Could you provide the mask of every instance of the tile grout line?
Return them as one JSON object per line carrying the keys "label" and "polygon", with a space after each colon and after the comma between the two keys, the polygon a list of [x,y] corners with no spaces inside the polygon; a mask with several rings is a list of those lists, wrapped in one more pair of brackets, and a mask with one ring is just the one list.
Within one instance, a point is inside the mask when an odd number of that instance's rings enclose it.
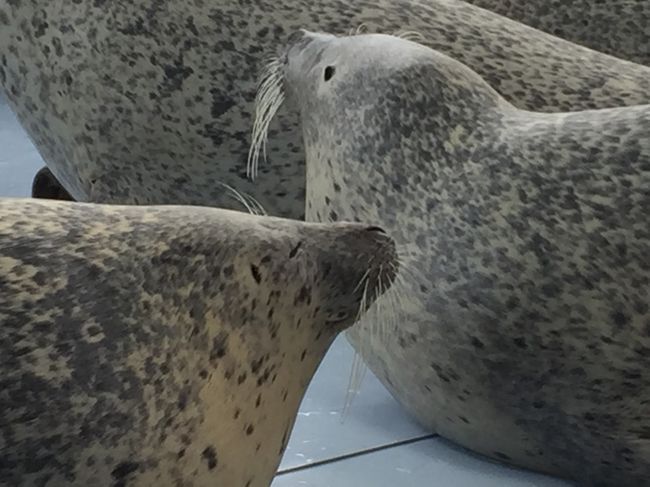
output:
{"label": "tile grout line", "polygon": [[304,470],[315,467],[329,464],[381,451],[415,443],[429,439],[438,437],[438,434],[428,434],[426,435],[400,441],[358,451],[318,461],[281,470],[276,473],[276,477],[279,476]]}

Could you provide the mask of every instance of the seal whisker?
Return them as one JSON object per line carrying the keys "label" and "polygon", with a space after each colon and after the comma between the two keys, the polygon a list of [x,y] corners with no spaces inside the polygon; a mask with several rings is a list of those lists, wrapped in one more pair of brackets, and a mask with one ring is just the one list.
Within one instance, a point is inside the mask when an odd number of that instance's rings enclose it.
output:
{"label": "seal whisker", "polygon": [[348,381],[348,385],[341,414],[341,423],[343,423],[350,411],[355,398],[360,391],[361,387],[367,368],[365,363],[360,353],[355,351]]}
{"label": "seal whisker", "polygon": [[353,291],[354,292],[356,293],[360,288],[363,284],[364,280],[367,279],[370,272],[370,269],[368,269],[362,276],[358,283],[355,287]]}
{"label": "seal whisker", "polygon": [[408,31],[397,31],[392,35],[399,38],[410,41],[417,42],[421,42],[426,41],[426,37],[422,33],[415,31],[410,30]]}
{"label": "seal whisker", "polygon": [[265,215],[267,214],[261,204],[250,195],[246,193],[237,190],[231,186],[225,183],[218,183],[226,188],[229,192],[231,197],[243,205],[250,214],[259,215]]}
{"label": "seal whisker", "polygon": [[364,23],[362,23],[356,28],[355,35],[361,35],[367,32],[368,30],[368,28],[366,24]]}
{"label": "seal whisker", "polygon": [[261,69],[255,103],[254,119],[251,137],[251,142],[247,162],[247,177],[253,179],[257,176],[260,156],[266,161],[267,155],[267,144],[269,127],[277,112],[284,102],[285,96],[283,91],[282,64],[279,57],[271,57],[265,66]]}
{"label": "seal whisker", "polygon": [[[355,350],[355,358],[354,358],[350,377],[342,414],[342,421],[344,420],[356,394],[354,391],[358,392],[360,388],[360,383],[365,372],[365,365],[359,352]],[[355,326],[363,326],[363,319],[364,315],[368,310],[368,297],[369,273],[365,273],[361,282],[365,282],[364,289],[360,303],[358,313],[355,322],[358,324]],[[359,286],[355,289],[358,290]]]}

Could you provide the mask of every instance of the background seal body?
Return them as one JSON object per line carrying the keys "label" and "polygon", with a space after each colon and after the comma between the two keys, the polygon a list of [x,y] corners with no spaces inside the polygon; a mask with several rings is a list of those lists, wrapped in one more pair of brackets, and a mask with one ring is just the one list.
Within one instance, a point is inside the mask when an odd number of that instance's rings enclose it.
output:
{"label": "background seal body", "polygon": [[457,0],[321,0],[317,3],[305,0],[261,0],[242,5],[238,3],[170,0],[121,2],[61,0],[36,5],[33,1],[19,0],[0,4],[0,88],[54,175],[74,200],[122,204],[180,204],[240,208],[219,182],[255,197],[270,214],[295,218],[304,217],[304,154],[296,115],[285,111],[275,121],[268,162],[254,184],[245,178],[257,74],[267,53],[300,27],[344,33],[364,22],[370,30],[390,33],[400,30],[419,31],[429,45],[472,67],[509,100],[522,108],[551,111],[650,103],[650,70],[583,48]]}
{"label": "background seal body", "polygon": [[[300,400],[316,368],[337,332],[351,324],[359,309],[360,292],[354,290],[365,273],[376,274],[375,266],[394,262],[393,242],[374,228],[356,224],[314,226],[301,222],[259,217],[225,210],[184,207],[126,207],[49,201],[1,199],[0,204],[0,430],[0,477],[6,486],[57,485],[201,486],[264,487],[270,484],[291,431]],[[375,284],[371,278],[368,299],[373,300]]]}
{"label": "background seal body", "polygon": [[382,336],[372,327],[350,329],[351,339],[368,364],[404,406],[433,431],[496,459],[577,480],[588,486],[644,486],[650,476],[647,405],[650,401],[650,263],[650,105],[560,114],[541,114],[519,110],[504,100],[472,70],[442,54],[412,42],[388,36],[359,36],[343,38],[308,33],[293,38],[286,51],[285,84],[289,99],[301,112],[307,159],[307,218],[319,221],[365,219],[379,222],[393,233],[402,254],[406,280],[396,294],[402,296],[392,330]]}
{"label": "background seal body", "polygon": [[650,4],[644,1],[614,0],[597,1],[587,0],[575,0],[568,2],[560,0],[466,0],[472,4],[478,6],[562,38],[617,57],[648,66],[650,62]]}

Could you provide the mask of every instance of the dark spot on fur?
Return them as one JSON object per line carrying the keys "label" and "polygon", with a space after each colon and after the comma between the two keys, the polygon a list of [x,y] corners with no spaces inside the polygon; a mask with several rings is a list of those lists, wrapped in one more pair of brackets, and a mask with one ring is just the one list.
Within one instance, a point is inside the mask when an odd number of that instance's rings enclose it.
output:
{"label": "dark spot on fur", "polygon": [[206,460],[209,470],[212,470],[217,467],[217,457],[216,452],[213,446],[208,446],[202,451],[201,455],[204,460]]}
{"label": "dark spot on fur", "polygon": [[226,343],[228,339],[228,334],[224,331],[220,331],[217,336],[213,338],[212,348],[210,354],[210,361],[212,362],[225,356],[227,349]]}
{"label": "dark spot on fur", "polygon": [[254,431],[254,426],[251,424],[249,424],[245,431],[247,433],[245,434],[251,436]]}
{"label": "dark spot on fur", "polygon": [[615,325],[621,327],[625,326],[629,323],[629,319],[624,313],[620,311],[617,311],[612,314],[612,319]]}
{"label": "dark spot on fur", "polygon": [[306,349],[302,351],[300,360],[301,362],[304,361],[306,354]]}
{"label": "dark spot on fur", "polygon": [[294,301],[294,304],[305,303],[303,302],[309,301],[308,300],[310,293],[310,289],[306,286],[302,286]]}
{"label": "dark spot on fur", "polygon": [[118,481],[123,480],[128,476],[136,471],[139,467],[139,463],[135,462],[121,462],[115,466],[111,473],[111,476]]}
{"label": "dark spot on fur", "polygon": [[517,347],[525,349],[527,346],[525,339],[522,337],[518,337],[513,340],[514,343]]}
{"label": "dark spot on fur", "polygon": [[188,394],[187,390],[182,390],[179,395],[178,406],[181,411],[185,410],[188,400]]}
{"label": "dark spot on fur", "polygon": [[257,374],[261,367],[263,362],[263,357],[257,360],[253,360],[251,364],[251,370],[253,374]]}
{"label": "dark spot on fur", "polygon": [[260,406],[261,402],[261,394],[258,394],[255,405],[256,409],[257,408]]}
{"label": "dark spot on fur", "polygon": [[258,267],[252,264],[251,265],[250,267],[252,275],[255,281],[259,284],[260,284],[261,280],[261,276]]}
{"label": "dark spot on fur", "polygon": [[512,459],[507,455],[503,453],[499,452],[494,452],[494,455],[500,459],[508,461]]}
{"label": "dark spot on fur", "polygon": [[472,337],[471,342],[473,346],[480,349],[484,348],[484,344],[477,338],[476,337]]}
{"label": "dark spot on fur", "polygon": [[213,118],[219,118],[230,110],[236,103],[233,99],[225,96],[216,88],[212,88],[210,91],[212,98],[211,110],[211,114]]}
{"label": "dark spot on fur", "polygon": [[290,251],[289,256],[289,258],[294,258],[296,255],[302,244],[302,242],[300,242]]}

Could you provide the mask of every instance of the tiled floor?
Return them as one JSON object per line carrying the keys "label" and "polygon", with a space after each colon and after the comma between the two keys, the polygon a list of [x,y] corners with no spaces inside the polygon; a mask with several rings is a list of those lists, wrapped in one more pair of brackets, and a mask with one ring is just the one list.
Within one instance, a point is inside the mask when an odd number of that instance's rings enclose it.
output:
{"label": "tiled floor", "polygon": [[[319,369],[303,401],[291,439],[273,487],[423,487],[427,486],[460,487],[569,487],[568,483],[539,475],[498,465],[463,450],[439,438],[429,435],[413,422],[371,373],[367,374],[360,393],[355,399],[350,410],[343,420],[341,414],[354,354],[344,337],[339,337]],[[41,158],[13,116],[0,94],[0,196],[28,196],[33,175],[42,165]]]}

